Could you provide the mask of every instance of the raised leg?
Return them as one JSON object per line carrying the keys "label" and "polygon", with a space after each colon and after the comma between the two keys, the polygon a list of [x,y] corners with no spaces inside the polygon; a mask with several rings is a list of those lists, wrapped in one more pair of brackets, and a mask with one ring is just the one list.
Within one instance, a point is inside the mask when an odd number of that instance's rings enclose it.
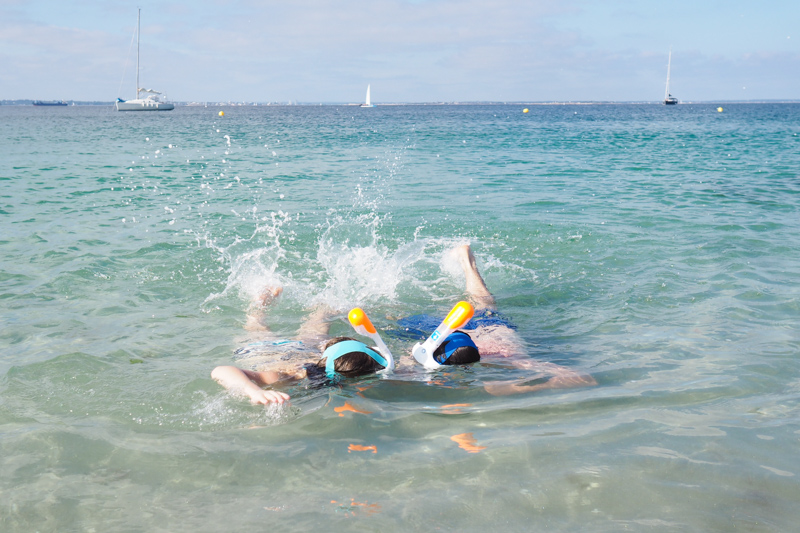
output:
{"label": "raised leg", "polygon": [[248,331],[258,331],[265,332],[269,330],[265,322],[265,309],[273,303],[283,292],[283,288],[279,286],[268,286],[252,301],[248,309],[245,326],[244,329]]}
{"label": "raised leg", "polygon": [[458,261],[464,273],[466,281],[466,290],[471,301],[477,309],[485,309],[496,310],[496,303],[493,296],[487,287],[477,268],[475,258],[469,245],[463,245],[454,249],[452,253]]}

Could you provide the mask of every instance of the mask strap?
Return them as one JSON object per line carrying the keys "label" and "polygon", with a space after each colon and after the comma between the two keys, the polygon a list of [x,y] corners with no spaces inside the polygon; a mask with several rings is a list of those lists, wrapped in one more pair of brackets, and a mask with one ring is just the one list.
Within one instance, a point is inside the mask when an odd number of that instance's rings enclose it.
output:
{"label": "mask strap", "polygon": [[384,357],[370,348],[365,344],[359,341],[351,340],[345,340],[337,343],[329,347],[324,351],[323,355],[326,359],[326,373],[329,378],[334,378],[337,374],[335,370],[335,360],[346,354],[354,352],[360,352],[365,353],[382,366],[386,367],[388,363]]}

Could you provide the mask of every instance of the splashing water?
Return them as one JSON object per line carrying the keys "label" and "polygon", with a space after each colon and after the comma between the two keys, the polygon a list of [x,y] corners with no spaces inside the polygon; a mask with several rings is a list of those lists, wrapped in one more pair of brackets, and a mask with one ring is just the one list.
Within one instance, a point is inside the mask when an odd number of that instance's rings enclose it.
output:
{"label": "splashing water", "polygon": [[[798,139],[800,107],[794,104],[730,105],[722,115],[710,106],[688,104],[674,109],[642,105],[533,106],[525,116],[510,106],[387,106],[365,113],[347,106],[235,107],[220,121],[209,108],[183,106],[168,117],[113,114],[97,105],[47,110],[0,105],[0,117],[9,132],[1,159],[0,295],[4,307],[0,367],[0,529],[4,531],[208,530],[309,529],[323,522],[330,531],[482,530],[487,528],[604,531],[651,528],[680,531],[796,530],[798,362]],[[532,379],[529,370],[487,363],[426,373],[409,366],[387,379],[357,379],[331,388],[303,382],[291,387],[292,406],[262,408],[222,391],[209,375],[214,366],[234,364],[247,306],[265,285],[282,285],[285,293],[272,309],[276,332],[292,334],[311,305],[364,306],[378,328],[390,327],[396,316],[443,313],[464,296],[463,276],[447,250],[470,241],[486,282],[529,346],[531,358],[589,371],[600,383],[597,387],[495,397],[483,390],[485,382]],[[407,342],[389,339],[397,358],[409,358]],[[359,513],[362,503],[381,512]],[[331,328],[352,331],[340,319]]]}

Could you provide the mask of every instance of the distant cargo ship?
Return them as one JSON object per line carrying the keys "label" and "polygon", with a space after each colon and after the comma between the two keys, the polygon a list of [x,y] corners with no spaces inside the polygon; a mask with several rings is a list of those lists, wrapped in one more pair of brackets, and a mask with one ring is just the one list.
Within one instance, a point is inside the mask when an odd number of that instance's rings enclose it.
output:
{"label": "distant cargo ship", "polygon": [[36,100],[31,103],[35,106],[67,106],[68,104],[64,101],[44,101]]}

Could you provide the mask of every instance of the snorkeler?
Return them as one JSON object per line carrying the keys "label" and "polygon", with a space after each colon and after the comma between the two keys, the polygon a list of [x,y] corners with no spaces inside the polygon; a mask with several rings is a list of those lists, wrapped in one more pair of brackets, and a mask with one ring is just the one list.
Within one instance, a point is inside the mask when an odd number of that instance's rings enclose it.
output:
{"label": "snorkeler", "polygon": [[[473,363],[482,360],[486,362],[493,359],[498,363],[505,359],[511,366],[535,372],[533,376],[529,375],[520,379],[504,382],[484,382],[484,389],[492,395],[506,395],[545,389],[591,386],[597,384],[593,377],[556,364],[531,360],[526,353],[524,342],[511,323],[497,311],[495,298],[488,289],[477,268],[475,258],[469,245],[461,245],[450,252],[465,274],[467,295],[472,305],[460,301],[424,344],[415,346],[413,353],[415,359],[430,370],[441,366]],[[427,315],[418,315],[399,320],[398,324],[407,331],[429,330],[437,325],[436,319]],[[437,347],[428,355],[423,348],[429,344]],[[446,339],[439,345],[435,337],[441,334]],[[533,384],[524,384],[532,381],[538,381]],[[458,312],[463,316],[452,316]]]}
{"label": "snorkeler", "polygon": [[[290,399],[289,394],[272,388],[266,389],[261,387],[286,384],[308,377],[326,377],[333,380],[339,376],[352,377],[374,373],[395,366],[391,354],[381,340],[378,348],[372,348],[361,342],[348,337],[329,338],[330,318],[336,313],[326,306],[321,306],[309,315],[301,326],[295,339],[268,339],[250,344],[233,352],[243,363],[252,368],[261,368],[265,362],[273,363],[270,370],[261,371],[229,366],[218,366],[212,372],[210,376],[228,390],[244,394],[255,404],[283,403]],[[248,315],[245,329],[270,334],[263,320],[263,310],[283,292],[281,287],[267,289],[252,306]],[[365,314],[361,319],[373,331],[375,331]],[[276,359],[282,362],[275,367]]]}
{"label": "snorkeler", "polygon": [[[245,326],[246,330],[265,333],[268,338],[236,350],[235,354],[244,368],[233,366],[218,366],[210,376],[227,389],[244,394],[255,404],[283,403],[290,399],[287,393],[264,386],[280,386],[306,378],[321,378],[354,377],[394,369],[394,359],[361,309],[350,311],[350,322],[358,333],[372,338],[378,346],[372,347],[349,337],[329,338],[330,320],[337,313],[326,306],[319,307],[305,319],[294,340],[270,338],[270,332],[264,321],[264,309],[282,294],[282,288],[268,288],[251,307]],[[506,395],[545,389],[578,387],[596,385],[596,381],[590,376],[556,364],[531,360],[526,352],[524,343],[512,324],[497,311],[495,300],[478,271],[473,253],[468,245],[462,245],[451,252],[463,270],[466,281],[466,290],[471,303],[459,302],[443,323],[428,315],[418,315],[399,320],[398,325],[417,334],[426,329],[441,333],[445,341],[422,344],[433,347],[428,355],[421,356],[417,350],[420,345],[414,346],[413,357],[428,368],[485,361],[507,362],[512,366],[535,373],[513,381],[483,383],[485,390],[492,395]],[[361,312],[360,318],[353,320],[355,311]],[[255,370],[267,365],[270,370]]]}

